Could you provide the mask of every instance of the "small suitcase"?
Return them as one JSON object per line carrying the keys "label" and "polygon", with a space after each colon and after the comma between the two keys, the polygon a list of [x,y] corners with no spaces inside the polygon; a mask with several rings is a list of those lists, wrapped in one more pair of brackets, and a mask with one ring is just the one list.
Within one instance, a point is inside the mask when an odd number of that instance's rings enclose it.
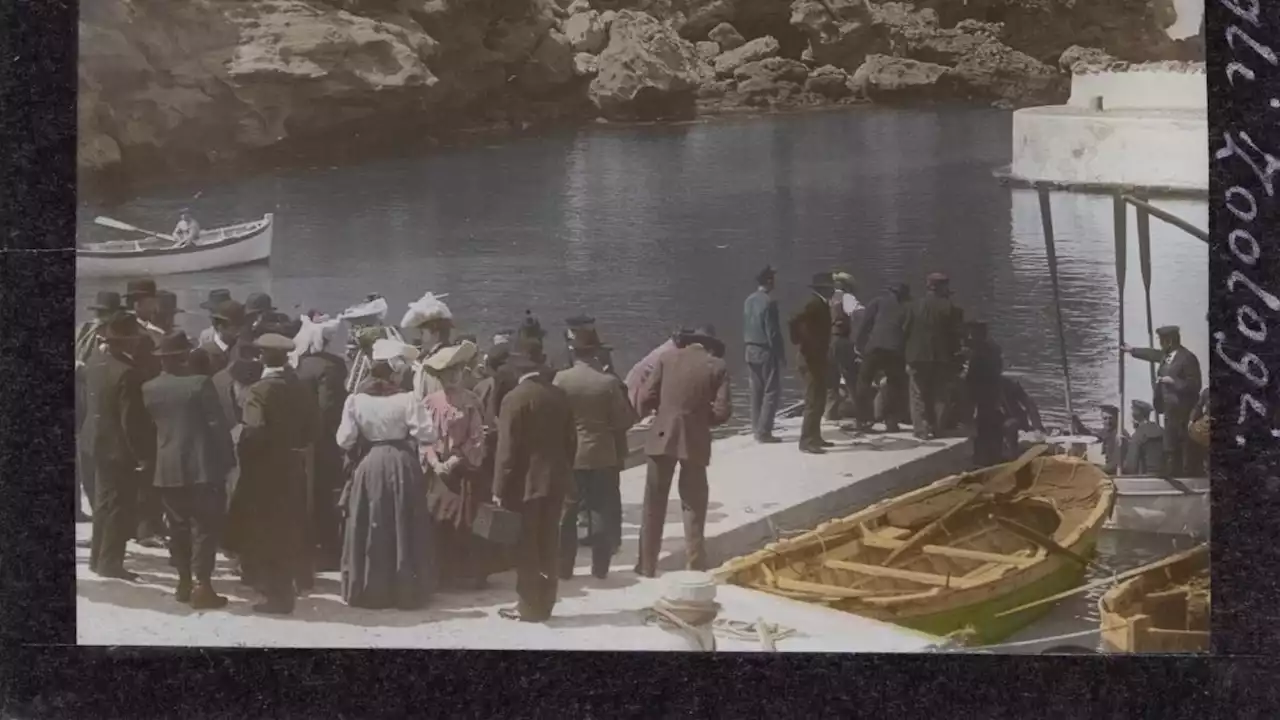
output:
{"label": "small suitcase", "polygon": [[499,507],[490,503],[483,503],[478,508],[471,529],[473,534],[495,544],[507,546],[514,545],[519,542],[521,527],[521,518],[519,514]]}

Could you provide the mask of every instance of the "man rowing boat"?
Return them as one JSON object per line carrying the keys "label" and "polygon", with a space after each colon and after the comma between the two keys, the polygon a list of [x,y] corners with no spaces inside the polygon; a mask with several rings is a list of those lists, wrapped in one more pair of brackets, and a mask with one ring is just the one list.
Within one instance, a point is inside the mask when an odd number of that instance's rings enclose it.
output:
{"label": "man rowing boat", "polygon": [[175,241],[176,247],[185,247],[191,244],[197,240],[201,231],[199,224],[191,215],[189,210],[185,208],[180,212],[180,219],[174,229],[172,234]]}

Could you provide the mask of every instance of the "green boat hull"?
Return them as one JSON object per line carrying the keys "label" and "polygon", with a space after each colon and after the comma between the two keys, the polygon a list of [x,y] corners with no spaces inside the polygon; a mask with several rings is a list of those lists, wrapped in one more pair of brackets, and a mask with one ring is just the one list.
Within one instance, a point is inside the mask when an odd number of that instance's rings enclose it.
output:
{"label": "green boat hull", "polygon": [[[1053,607],[1051,603],[1003,617],[994,617],[999,613],[1078,586],[1083,578],[1086,569],[1073,562],[1064,559],[1055,571],[1032,583],[1021,586],[1009,593],[970,605],[899,621],[900,625],[936,636],[943,636],[970,627],[976,635],[965,640],[967,645],[986,645],[999,643],[1044,615]],[[1086,557],[1092,557],[1095,549],[1095,539],[1090,538],[1086,544],[1076,548],[1076,552]]]}

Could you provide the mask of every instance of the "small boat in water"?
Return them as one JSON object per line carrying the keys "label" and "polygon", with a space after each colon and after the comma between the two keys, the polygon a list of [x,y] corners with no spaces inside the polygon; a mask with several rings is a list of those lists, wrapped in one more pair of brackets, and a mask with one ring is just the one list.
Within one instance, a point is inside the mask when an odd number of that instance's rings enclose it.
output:
{"label": "small boat in water", "polygon": [[997,613],[1078,585],[1114,501],[1114,485],[1098,467],[1078,458],[1058,456],[1037,457],[1046,449],[1040,445],[1013,462],[943,479],[926,487],[878,503],[846,517],[821,524],[810,532],[774,543],[755,553],[728,561],[715,571],[718,580],[898,624],[936,636],[962,636],[965,644],[991,644],[1006,638],[1048,609],[996,618]]}
{"label": "small boat in water", "polygon": [[267,213],[261,219],[203,231],[191,245],[180,247],[170,239],[152,236],[139,240],[121,240],[90,244],[77,249],[76,266],[78,277],[99,277],[154,276],[194,272],[253,263],[268,260],[270,256],[275,215]]}
{"label": "small boat in water", "polygon": [[1101,631],[1105,649],[1111,652],[1140,653],[1171,653],[1206,652],[1209,648],[1210,588],[1210,563],[1209,548],[1207,543],[1179,555],[1152,564],[1135,576],[1107,591],[1098,601]]}

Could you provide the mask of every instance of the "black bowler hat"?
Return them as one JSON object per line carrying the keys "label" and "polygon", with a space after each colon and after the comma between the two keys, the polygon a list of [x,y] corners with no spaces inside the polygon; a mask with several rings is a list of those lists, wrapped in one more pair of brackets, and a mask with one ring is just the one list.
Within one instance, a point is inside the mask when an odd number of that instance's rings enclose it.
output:
{"label": "black bowler hat", "polygon": [[171,356],[184,355],[190,352],[193,348],[192,343],[184,331],[180,330],[176,330],[166,334],[160,341],[158,347],[153,354],[157,356]]}
{"label": "black bowler hat", "polygon": [[89,305],[87,309],[100,312],[111,312],[124,310],[120,293],[112,291],[101,291],[97,293],[94,303]]}
{"label": "black bowler hat", "polygon": [[723,357],[725,350],[724,343],[716,337],[716,333],[715,329],[712,325],[708,324],[700,327],[691,332],[684,335],[683,338],[685,344],[701,344],[710,352],[717,357]]}
{"label": "black bowler hat", "polygon": [[256,292],[250,294],[245,301],[244,307],[246,314],[256,314],[268,312],[275,310],[271,297],[267,293]]}
{"label": "black bowler hat", "polygon": [[1180,327],[1173,325],[1158,327],[1155,332],[1160,337],[1166,337],[1180,335]]}
{"label": "black bowler hat", "polygon": [[756,280],[758,284],[764,284],[767,282],[776,278],[776,270],[770,265],[768,265],[756,275]]}
{"label": "black bowler hat", "polygon": [[596,321],[594,317],[583,314],[574,316],[566,319],[565,322],[568,327],[575,330],[580,329],[585,329],[594,326]]}
{"label": "black bowler hat", "polygon": [[202,302],[199,306],[203,309],[211,311],[221,303],[232,299],[230,291],[225,288],[218,288],[209,291],[206,301]]}
{"label": "black bowler hat", "polygon": [[159,290],[156,295],[158,310],[163,314],[177,314],[186,312],[182,308],[178,307],[176,295],[172,292],[164,290]]}
{"label": "black bowler hat", "polygon": [[225,300],[216,305],[211,312],[212,317],[235,324],[241,324],[245,319],[245,307],[240,303],[233,300]]}
{"label": "black bowler hat", "polygon": [[154,297],[157,292],[157,287],[155,281],[149,278],[145,278],[128,281],[126,288],[125,298],[130,299],[149,297]]}
{"label": "black bowler hat", "polygon": [[100,332],[102,337],[107,341],[118,340],[131,340],[139,337],[141,328],[135,315],[122,313],[113,317]]}
{"label": "black bowler hat", "polygon": [[571,343],[572,348],[576,350],[611,350],[612,348],[602,343],[598,333],[595,329],[579,329],[574,332]]}

